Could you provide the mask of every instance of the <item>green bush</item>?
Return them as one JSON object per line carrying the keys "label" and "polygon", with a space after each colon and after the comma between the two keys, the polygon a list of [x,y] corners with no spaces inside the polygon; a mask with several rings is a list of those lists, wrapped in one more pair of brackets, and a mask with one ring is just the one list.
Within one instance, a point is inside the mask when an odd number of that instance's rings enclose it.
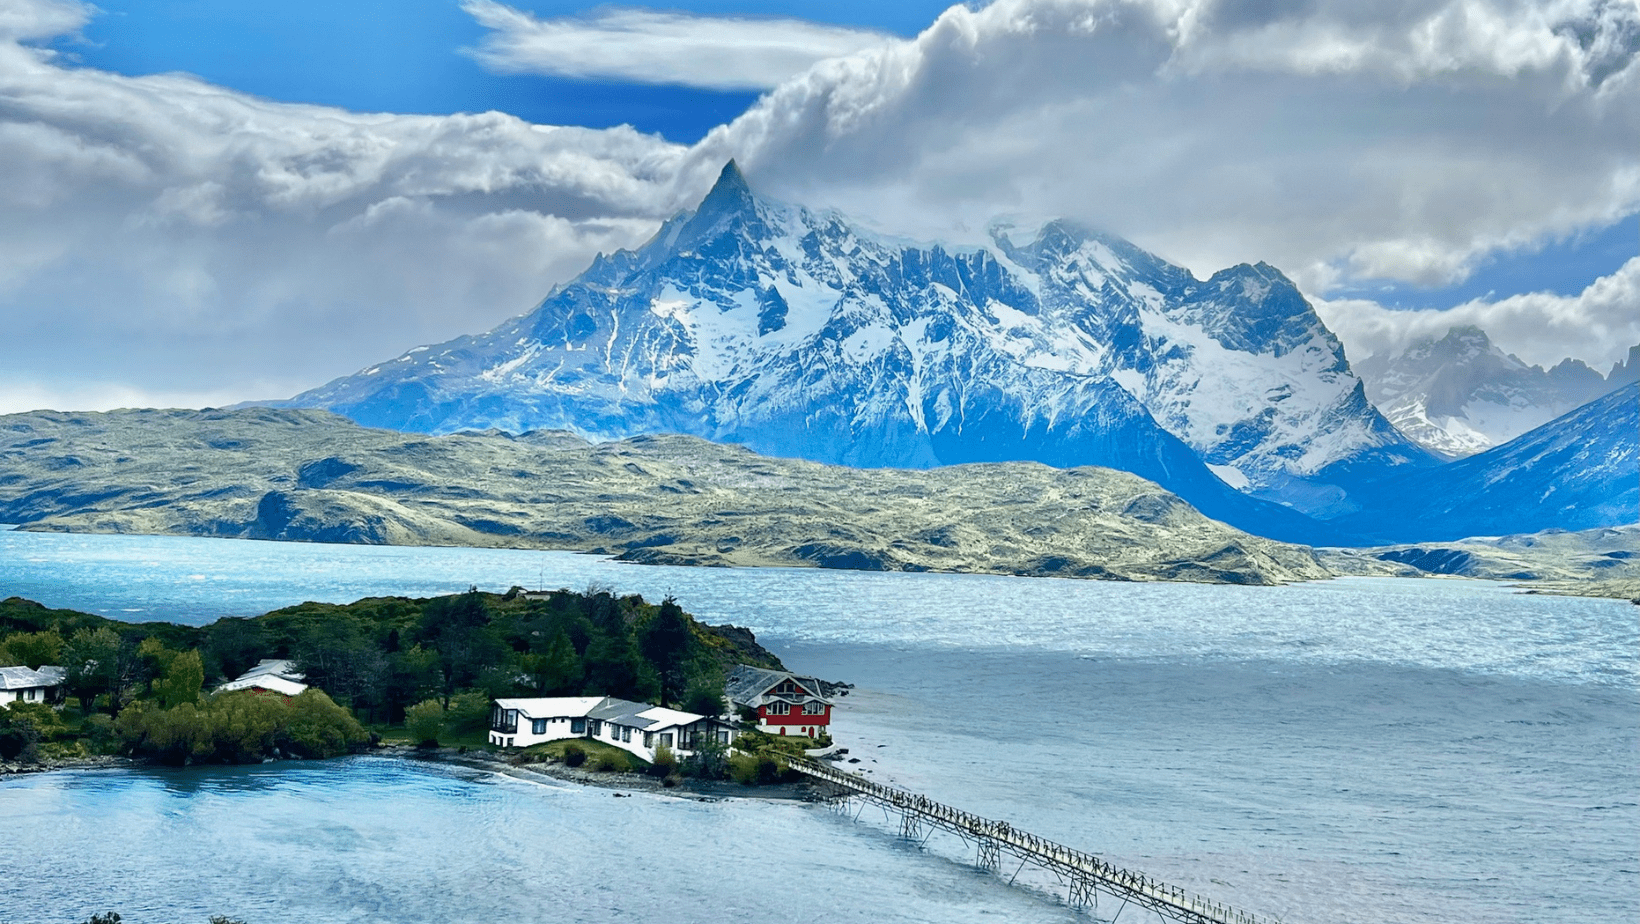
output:
{"label": "green bush", "polygon": [[563,753],[563,759],[565,764],[570,767],[579,767],[585,762],[587,755],[585,749],[580,745],[573,742],[565,745]]}
{"label": "green bush", "polygon": [[730,778],[734,781],[748,786],[756,784],[757,778],[757,772],[758,758],[754,755],[737,751],[731,754],[728,759],[728,770]]}
{"label": "green bush", "polygon": [[609,751],[599,755],[596,764],[596,770],[607,772],[629,772],[632,768],[631,762],[626,754],[614,751]]}
{"label": "green bush", "polygon": [[413,743],[420,747],[437,747],[446,722],[446,713],[440,702],[435,699],[429,699],[407,708],[405,714],[405,726]]}
{"label": "green bush", "polygon": [[672,749],[663,743],[656,748],[654,758],[649,769],[651,775],[664,778],[677,773],[678,761]]}
{"label": "green bush", "polygon": [[480,692],[467,692],[454,695],[444,716],[444,729],[449,735],[458,737],[487,731],[492,709],[490,697]]}
{"label": "green bush", "polygon": [[184,703],[168,710],[151,703],[133,703],[114,720],[112,730],[121,750],[175,764],[198,762],[246,763],[279,756],[314,758],[335,756],[367,742],[368,734],[353,716],[316,688],[289,699],[245,691],[216,695],[202,704]]}

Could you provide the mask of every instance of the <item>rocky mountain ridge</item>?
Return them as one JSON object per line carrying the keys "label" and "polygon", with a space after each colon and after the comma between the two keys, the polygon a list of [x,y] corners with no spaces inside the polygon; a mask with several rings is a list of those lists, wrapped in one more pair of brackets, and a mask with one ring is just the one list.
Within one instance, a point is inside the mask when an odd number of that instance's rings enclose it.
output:
{"label": "rocky mountain ridge", "polygon": [[415,350],[296,397],[289,405],[330,409],[370,426],[434,433],[493,427],[515,433],[561,427],[599,440],[648,433],[685,433],[774,455],[864,467],[926,468],[971,462],[1034,461],[1060,467],[1100,464],[1155,480],[1215,518],[1273,537],[1318,542],[1326,533],[1273,500],[1322,517],[1349,511],[1349,492],[1384,471],[1433,465],[1434,458],[1404,437],[1370,404],[1339,343],[1284,275],[1266,264],[1234,266],[1203,281],[1121,239],[1054,221],[1031,233],[995,225],[986,244],[964,247],[912,244],[867,233],[837,215],[759,199],[731,161],[700,207],[670,219],[646,246],[598,258],[582,276],[554,290],[535,310],[486,333]]}
{"label": "rocky mountain ridge", "polygon": [[1420,341],[1397,353],[1374,355],[1353,364],[1365,383],[1367,396],[1400,431],[1426,448],[1450,458],[1463,457],[1498,446],[1631,382],[1640,380],[1640,346],[1631,347],[1627,358],[1604,375],[1579,361],[1568,359],[1548,369],[1528,364],[1496,347],[1481,328],[1467,326],[1451,328],[1443,338]]}

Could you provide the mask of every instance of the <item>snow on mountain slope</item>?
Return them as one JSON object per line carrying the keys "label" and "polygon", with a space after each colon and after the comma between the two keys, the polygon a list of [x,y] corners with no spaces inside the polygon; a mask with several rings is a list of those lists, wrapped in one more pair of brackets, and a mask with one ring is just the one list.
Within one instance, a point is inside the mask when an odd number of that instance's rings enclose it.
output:
{"label": "snow on mountain slope", "polygon": [[1547,370],[1527,364],[1496,347],[1481,329],[1471,326],[1451,328],[1442,339],[1417,342],[1399,354],[1371,356],[1355,365],[1366,384],[1368,397],[1401,432],[1430,450],[1452,457],[1472,455],[1513,439],[1640,376],[1640,347],[1631,348],[1630,358],[1605,376],[1579,361],[1568,359]]}
{"label": "snow on mountain slope", "polygon": [[1439,467],[1393,476],[1359,491],[1356,499],[1367,509],[1339,521],[1340,528],[1358,537],[1352,544],[1405,543],[1535,532],[1553,528],[1571,530],[1632,525],[1640,521],[1640,385],[1629,384],[1496,448]]}
{"label": "snow on mountain slope", "polygon": [[1324,514],[1350,509],[1347,494],[1364,475],[1433,462],[1370,406],[1338,343],[1287,279],[1266,265],[1234,267],[1203,281],[1124,241],[1054,221],[1028,239],[999,225],[989,246],[912,245],[859,231],[840,216],[757,199],[732,162],[696,211],[675,215],[644,247],[598,258],[582,276],[552,291],[537,309],[484,334],[418,350],[296,397],[292,404],[328,408],[370,425],[437,433],[493,427],[514,431],[561,426],[597,439],[669,431],[744,444],[763,453],[860,466],[924,467],[974,461],[1033,460],[1056,466],[1099,464],[1133,471],[1173,489],[1210,514],[1243,526],[1284,515],[1231,493],[1203,462],[1251,493]]}

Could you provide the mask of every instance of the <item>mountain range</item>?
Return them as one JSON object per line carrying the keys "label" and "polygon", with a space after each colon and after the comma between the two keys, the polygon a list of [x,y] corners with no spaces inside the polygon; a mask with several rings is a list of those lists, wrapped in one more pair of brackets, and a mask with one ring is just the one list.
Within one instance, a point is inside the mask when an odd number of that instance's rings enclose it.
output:
{"label": "mountain range", "polygon": [[1372,355],[1353,364],[1365,383],[1367,396],[1401,432],[1433,452],[1452,458],[1467,456],[1500,445],[1640,378],[1640,346],[1631,347],[1627,358],[1604,375],[1575,359],[1566,359],[1548,369],[1528,364],[1496,347],[1481,328],[1466,326],[1451,328],[1443,338],[1419,341],[1399,352]]}
{"label": "mountain range", "polygon": [[669,431],[740,444],[765,454],[864,467],[922,468],[971,462],[1037,461],[1056,466],[1100,465],[1134,472],[1178,493],[1204,512],[1244,529],[1289,540],[1317,541],[1323,533],[1307,515],[1352,511],[1349,492],[1386,470],[1432,467],[1438,459],[1400,434],[1369,402],[1339,343],[1288,279],[1266,264],[1235,266],[1203,280],[1119,238],[1054,221],[1031,233],[994,225],[985,242],[961,248],[910,243],[865,232],[839,215],[760,199],[731,161],[698,208],[672,217],[642,248],[599,257],[583,275],[551,292],[536,309],[487,333],[415,350],[298,396],[289,405],[330,409],[367,425],[433,433],[492,428],[513,432],[562,427],[598,440]]}
{"label": "mountain range", "polygon": [[[1099,466],[1133,472],[1180,496],[1206,515],[1257,535],[1315,546],[1444,540],[1478,528],[1502,532],[1612,525],[1633,520],[1634,402],[1600,400],[1579,412],[1547,420],[1583,394],[1599,396],[1630,372],[1620,365],[1609,378],[1574,362],[1545,371],[1499,352],[1479,330],[1467,329],[1369,365],[1374,390],[1417,440],[1379,412],[1340,344],[1290,280],[1269,264],[1237,265],[1202,279],[1120,238],[1056,220],[1031,231],[996,222],[979,241],[961,246],[910,242],[863,230],[844,216],[760,198],[731,160],[698,208],[677,213],[641,248],[599,256],[583,274],[550,292],[536,308],[489,331],[414,350],[280,403],[335,411],[367,426],[433,434],[492,429],[515,433],[560,428],[597,441],[671,432],[745,446],[764,455],[864,468],[926,469],[967,463],[1033,461],[1060,468]],[[1504,408],[1489,433],[1454,421],[1490,420],[1483,407]],[[1461,465],[1444,460],[1488,447]]]}

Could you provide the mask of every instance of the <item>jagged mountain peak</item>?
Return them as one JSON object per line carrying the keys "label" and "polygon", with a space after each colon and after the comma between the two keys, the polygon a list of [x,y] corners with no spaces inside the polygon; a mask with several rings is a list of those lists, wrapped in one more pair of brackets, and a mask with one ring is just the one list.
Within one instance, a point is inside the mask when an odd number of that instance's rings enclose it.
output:
{"label": "jagged mountain peak", "polygon": [[1403,432],[1426,447],[1451,457],[1466,456],[1509,441],[1623,384],[1627,379],[1621,376],[1605,377],[1579,360],[1567,358],[1546,371],[1500,349],[1480,327],[1467,325],[1450,327],[1443,336],[1414,342],[1398,353],[1376,354],[1355,365],[1367,385],[1367,396]]}
{"label": "jagged mountain peak", "polygon": [[1289,280],[1269,264],[1235,266],[1204,281],[1125,240],[1063,220],[1046,222],[1027,235],[993,226],[990,246],[913,243],[867,232],[841,215],[758,198],[732,161],[697,208],[674,216],[641,248],[600,257],[584,276],[557,288],[532,312],[485,334],[415,351],[298,397],[294,403],[332,408],[366,424],[422,430],[566,428],[595,439],[668,431],[745,444],[760,452],[854,465],[921,467],[969,461],[1035,460],[1058,466],[1104,464],[1152,477],[1214,515],[1270,517],[1225,494],[1225,483],[1318,512],[1347,509],[1348,482],[1370,457],[1375,465],[1426,464],[1429,456],[1401,438],[1365,400],[1338,343]]}

